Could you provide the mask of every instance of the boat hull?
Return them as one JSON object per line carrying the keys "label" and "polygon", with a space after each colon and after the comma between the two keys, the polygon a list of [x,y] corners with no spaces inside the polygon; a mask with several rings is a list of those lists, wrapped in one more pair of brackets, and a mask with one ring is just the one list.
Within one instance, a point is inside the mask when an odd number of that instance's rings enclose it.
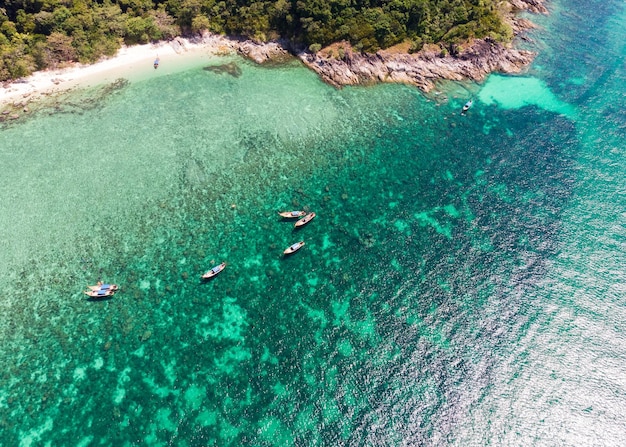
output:
{"label": "boat hull", "polygon": [[210,270],[201,276],[202,279],[210,279],[214,277],[223,271],[226,266],[226,263],[223,263],[219,265],[217,269],[214,268]]}
{"label": "boat hull", "polygon": [[[107,290],[103,291],[99,290],[88,290],[83,292],[91,298],[106,298],[111,297],[113,296],[115,292],[111,290]],[[103,292],[105,293],[100,293]]]}
{"label": "boat hull", "polygon": [[463,107],[461,113],[461,115],[465,115],[466,112],[472,107],[473,103],[473,101],[468,101]]}
{"label": "boat hull", "polygon": [[303,241],[299,241],[301,242],[296,243],[284,250],[284,254],[287,255],[295,253],[297,251],[305,245],[305,242]]}
{"label": "boat hull", "polygon": [[310,213],[306,215],[306,216],[299,220],[294,224],[294,227],[297,228],[307,224],[308,223],[316,217],[316,214],[314,213]]}
{"label": "boat hull", "polygon": [[88,288],[92,291],[105,290],[109,290],[114,292],[118,290],[119,286],[115,284],[102,284],[100,283],[94,286],[88,286]]}
{"label": "boat hull", "polygon": [[306,211],[288,211],[286,212],[280,212],[278,213],[281,217],[289,219],[298,218],[302,217],[306,215]]}

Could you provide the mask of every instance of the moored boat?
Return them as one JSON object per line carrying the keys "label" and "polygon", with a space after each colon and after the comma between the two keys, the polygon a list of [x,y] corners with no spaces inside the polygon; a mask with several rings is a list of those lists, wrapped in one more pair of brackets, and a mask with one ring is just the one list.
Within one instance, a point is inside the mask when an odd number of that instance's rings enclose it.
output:
{"label": "moored boat", "polygon": [[302,211],[298,210],[300,211],[293,211],[279,212],[279,215],[284,218],[297,218],[302,217],[306,215],[306,211]]}
{"label": "moored boat", "polygon": [[202,275],[202,279],[209,279],[215,276],[221,272],[222,271],[223,271],[226,266],[225,262],[222,263],[214,267]]}
{"label": "moored boat", "polygon": [[303,240],[292,245],[286,249],[284,250],[284,254],[287,255],[294,253],[304,246],[305,244],[305,242]]}
{"label": "moored boat", "polygon": [[294,226],[295,227],[297,228],[302,226],[306,224],[316,217],[316,213],[312,212],[311,212],[304,217],[297,221]]}
{"label": "moored boat", "polygon": [[473,104],[473,100],[470,100],[466,102],[462,109],[461,114],[463,115],[471,108]]}
{"label": "moored boat", "polygon": [[91,289],[83,292],[90,297],[95,298],[100,298],[109,297],[114,295],[115,291],[114,291],[110,289],[99,289],[95,290]]}
{"label": "moored boat", "polygon": [[115,284],[110,284],[99,282],[97,283],[98,284],[93,286],[91,285],[86,286],[91,290],[93,291],[102,290],[106,290],[117,291],[119,287]]}

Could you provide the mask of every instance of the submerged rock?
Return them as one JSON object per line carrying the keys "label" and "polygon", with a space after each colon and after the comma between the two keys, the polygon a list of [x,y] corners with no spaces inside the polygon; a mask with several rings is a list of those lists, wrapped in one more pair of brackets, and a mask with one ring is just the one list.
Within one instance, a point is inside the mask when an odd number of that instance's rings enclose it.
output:
{"label": "submerged rock", "polygon": [[152,334],[153,333],[149,330],[145,330],[147,331],[144,331],[140,338],[140,341],[143,342],[144,342],[151,338]]}
{"label": "submerged rock", "polygon": [[218,74],[227,74],[233,77],[237,78],[241,76],[242,71],[238,64],[234,62],[231,62],[226,64],[209,66],[203,67],[203,70],[211,72]]}

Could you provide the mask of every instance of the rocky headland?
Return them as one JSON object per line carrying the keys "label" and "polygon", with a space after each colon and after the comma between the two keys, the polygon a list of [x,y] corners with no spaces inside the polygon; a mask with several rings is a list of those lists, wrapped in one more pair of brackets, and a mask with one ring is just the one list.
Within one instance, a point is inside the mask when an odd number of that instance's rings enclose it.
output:
{"label": "rocky headland", "polygon": [[[319,75],[321,79],[333,86],[362,85],[384,82],[402,83],[414,85],[426,92],[431,91],[439,80],[468,80],[481,81],[491,72],[518,73],[525,69],[534,58],[535,53],[515,47],[514,43],[504,44],[488,38],[473,40],[457,47],[454,55],[450,55],[440,45],[428,45],[418,52],[410,54],[408,43],[371,54],[356,51],[346,42],[339,42],[313,53],[303,48],[295,48],[288,42],[258,42],[206,33],[201,36],[186,38],[178,37],[170,41],[123,48],[112,58],[104,59],[93,65],[69,64],[63,69],[38,72],[26,78],[3,83],[0,92],[0,122],[18,119],[30,111],[30,104],[45,96],[53,95],[77,86],[86,78],[116,68],[120,70],[119,78],[124,78],[123,69],[143,64],[151,68],[153,55],[158,54],[169,63],[174,63],[177,57],[193,56],[198,51],[220,54],[237,53],[260,64],[277,63],[296,57]],[[548,13],[543,0],[508,0],[508,20],[516,39],[527,39],[525,31],[534,27],[532,22],[520,16],[523,11],[541,14]],[[204,69],[237,75],[239,68],[235,63],[220,67],[209,67]]]}
{"label": "rocky headland", "polygon": [[[258,44],[248,41],[236,42],[234,48],[243,55],[259,63],[280,59],[291,53],[296,55],[305,65],[317,73],[327,83],[337,87],[348,85],[361,85],[382,82],[389,82],[411,84],[425,91],[430,91],[438,80],[468,80],[481,81],[491,72],[519,73],[532,62],[536,53],[516,48],[511,44],[502,44],[489,38],[477,39],[460,46],[456,54],[451,55],[436,45],[425,46],[421,51],[412,54],[408,53],[408,46],[401,45],[372,54],[357,52],[346,42],[336,43],[315,53],[289,48],[288,44],[272,43]],[[509,13],[506,19],[512,28],[515,38],[524,38],[523,33],[527,30],[534,27],[533,23],[518,16],[523,11],[544,14],[548,12],[544,5],[544,0],[509,0]]]}

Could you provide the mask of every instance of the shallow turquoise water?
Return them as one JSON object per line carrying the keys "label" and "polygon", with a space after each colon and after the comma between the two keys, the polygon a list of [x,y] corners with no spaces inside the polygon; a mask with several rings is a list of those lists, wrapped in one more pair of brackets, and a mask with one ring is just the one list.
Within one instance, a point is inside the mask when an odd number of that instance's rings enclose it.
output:
{"label": "shallow turquoise water", "polygon": [[[558,3],[533,36],[541,54],[524,78],[493,76],[484,85],[442,86],[442,94],[426,96],[404,85],[333,90],[296,63],[264,69],[238,59],[215,59],[211,64],[237,63],[239,76],[204,69],[206,62],[178,73],[76,93],[40,110],[32,120],[5,125],[0,132],[0,235],[0,332],[1,336],[0,445],[354,446],[526,445],[539,446],[620,445],[626,434],[623,424],[626,350],[623,281],[625,86],[623,29],[626,21],[623,3],[568,1]],[[111,301],[87,301],[81,290],[100,279],[122,285]],[[301,208],[317,212],[316,219],[298,231],[276,211]],[[211,282],[201,283],[200,274],[223,260],[229,267]],[[282,250],[300,239],[307,245],[288,259]],[[469,96],[478,98],[465,118],[458,113]]]}

